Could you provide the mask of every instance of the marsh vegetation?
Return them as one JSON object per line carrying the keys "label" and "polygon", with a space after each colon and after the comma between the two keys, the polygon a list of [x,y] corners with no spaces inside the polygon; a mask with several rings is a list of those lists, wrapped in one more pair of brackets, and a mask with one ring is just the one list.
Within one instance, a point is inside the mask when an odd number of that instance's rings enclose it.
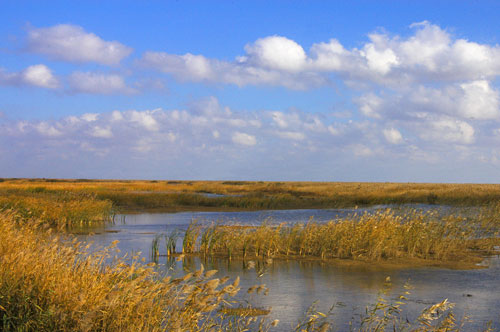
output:
{"label": "marsh vegetation", "polygon": [[0,197],[33,194],[38,192],[91,194],[95,199],[111,201],[115,209],[119,209],[123,212],[152,211],[235,210],[288,209],[324,208],[344,208],[358,206],[369,206],[379,204],[399,204],[418,203],[463,206],[480,206],[500,201],[500,185],[490,184],[436,184],[414,183],[354,183],[318,182],[256,182],[234,181],[176,181],[86,180],[28,179],[5,179],[0,184]]}
{"label": "marsh vegetation", "polygon": [[[163,255],[182,260],[176,243],[182,241],[182,256],[216,257],[236,260],[305,259],[375,262],[422,261],[437,265],[449,262],[466,262],[462,267],[475,265],[485,255],[493,253],[499,241],[500,185],[480,185],[323,183],[144,181],[112,181],[21,179],[4,179],[0,183],[0,305],[1,328],[6,331],[107,331],[166,330],[217,331],[274,330],[278,322],[265,318],[270,308],[255,307],[236,297],[240,289],[239,278],[230,279],[216,274],[214,269],[206,271],[202,265],[175,278],[160,272],[156,264],[143,261],[145,256],[118,253],[115,244],[99,249],[78,241],[66,232],[77,227],[109,224],[117,211],[241,210],[362,206],[376,204],[420,203],[479,207],[470,215],[444,215],[415,210],[402,214],[387,210],[347,217],[332,221],[253,225],[193,222],[183,232],[172,230],[163,236],[154,235],[153,258]],[[449,331],[463,329],[463,321],[453,316],[451,303],[445,301],[421,307],[422,314],[409,321],[403,306],[407,294],[403,293],[397,301],[382,295],[352,325],[354,330],[371,331],[389,329],[399,331]],[[331,314],[311,307],[293,328],[297,331],[325,331],[333,329]],[[248,294],[259,291],[259,296],[266,296],[266,287],[260,284],[246,290]]]}

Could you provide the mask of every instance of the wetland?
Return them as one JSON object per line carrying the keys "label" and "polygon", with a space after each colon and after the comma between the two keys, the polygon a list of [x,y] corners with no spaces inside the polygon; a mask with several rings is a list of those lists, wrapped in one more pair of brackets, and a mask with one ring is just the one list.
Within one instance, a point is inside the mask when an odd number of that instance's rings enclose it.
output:
{"label": "wetland", "polygon": [[499,244],[500,185],[365,183],[296,183],[221,181],[113,181],[38,179],[4,179],[0,182],[1,236],[0,313],[4,330],[103,330],[246,330],[296,331],[335,330],[399,330],[437,330],[451,326],[456,330],[500,330],[499,261],[497,248]]}

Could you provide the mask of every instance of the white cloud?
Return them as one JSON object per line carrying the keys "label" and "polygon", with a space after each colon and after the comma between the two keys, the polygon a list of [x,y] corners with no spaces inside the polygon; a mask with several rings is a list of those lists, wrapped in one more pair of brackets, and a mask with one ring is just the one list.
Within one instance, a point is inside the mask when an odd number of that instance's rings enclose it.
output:
{"label": "white cloud", "polygon": [[460,99],[459,106],[459,113],[465,117],[475,119],[498,119],[500,112],[500,101],[499,92],[491,88],[490,83],[484,80],[480,80],[461,84],[460,87],[462,90],[463,94]]}
{"label": "white cloud", "polygon": [[85,121],[88,122],[95,122],[99,118],[99,114],[97,113],[84,113],[80,118]]}
{"label": "white cloud", "polygon": [[383,130],[383,134],[385,138],[389,143],[394,144],[399,144],[403,142],[403,138],[401,134],[397,129],[391,128],[389,129],[385,129]]}
{"label": "white cloud", "polygon": [[372,156],[374,153],[374,151],[370,148],[362,144],[354,144],[356,145],[350,146],[350,148],[355,156],[364,157]]}
{"label": "white cloud", "polygon": [[245,45],[245,51],[247,52],[247,56],[238,58],[241,63],[245,62],[253,65],[265,67],[274,70],[279,70],[291,72],[297,72],[303,70],[306,63],[307,57],[303,48],[294,41],[284,37],[276,35],[259,39],[252,44]]}
{"label": "white cloud", "polygon": [[379,113],[381,110],[383,102],[383,99],[372,93],[363,96],[356,100],[358,104],[360,110],[362,114],[368,117],[375,118],[379,118],[381,117]]}
{"label": "white cloud", "polygon": [[188,81],[212,83],[234,84],[241,87],[248,85],[265,85],[284,86],[291,89],[301,90],[306,89],[312,86],[318,86],[325,83],[325,79],[314,73],[297,73],[276,68],[270,68],[266,66],[256,65],[246,62],[250,59],[242,56],[235,62],[228,62],[215,59],[209,59],[201,55],[186,54],[184,55],[174,55],[161,52],[146,52],[143,56],[139,63],[146,67],[165,73],[172,75],[181,81]]}
{"label": "white cloud", "polygon": [[45,136],[52,137],[57,137],[62,135],[63,133],[52,125],[46,122],[40,122],[39,124],[35,125],[36,130],[41,134]]}
{"label": "white cloud", "polygon": [[96,126],[91,130],[90,134],[91,136],[99,138],[112,138],[113,136],[113,134],[109,126],[104,127]]}
{"label": "white cloud", "polygon": [[53,75],[51,71],[47,66],[41,64],[39,65],[34,65],[29,67],[25,69],[22,73],[23,80],[27,83],[32,85],[46,88],[53,89],[58,88],[59,84],[57,80]]}
{"label": "white cloud", "polygon": [[278,136],[285,139],[294,140],[298,140],[298,141],[306,139],[304,133],[292,131],[277,131],[276,134]]}
{"label": "white cloud", "polygon": [[[379,74],[384,75],[388,73],[392,67],[397,66],[399,62],[398,58],[393,50],[389,48],[385,47],[377,47],[381,44],[385,44],[386,42],[384,37],[379,35],[373,35],[369,38],[375,43],[366,44],[360,54],[366,58],[367,64],[369,69],[374,71]],[[381,39],[385,41],[381,42]]]}
{"label": "white cloud", "polygon": [[25,86],[33,86],[45,88],[50,89],[55,89],[59,87],[59,82],[57,78],[53,75],[51,70],[46,65],[41,64],[30,66],[20,72],[9,73],[5,71],[0,68],[0,85]]}
{"label": "white cloud", "polygon": [[242,145],[248,146],[252,146],[256,145],[257,142],[255,136],[250,135],[245,133],[237,132],[235,132],[232,137],[232,141],[237,144]]}
{"label": "white cloud", "polygon": [[[279,168],[287,172],[290,167],[298,171],[306,161],[310,161],[313,168],[319,163],[323,169],[336,170],[339,163],[344,163],[345,170],[355,171],[360,163],[358,157],[368,157],[374,161],[373,166],[397,163],[417,163],[425,169],[426,165],[442,165],[447,162],[470,160],[488,164],[496,158],[490,144],[498,143],[500,120],[461,120],[449,115],[424,112],[418,116],[394,118],[386,116],[376,119],[371,118],[339,120],[334,115],[314,114],[295,110],[291,111],[243,112],[222,106],[212,97],[181,110],[117,110],[106,113],[89,113],[77,116],[69,116],[59,120],[6,122],[0,122],[0,141],[10,154],[23,153],[38,158],[49,158],[54,161],[65,159],[99,164],[99,158],[104,158],[116,168],[119,160],[126,167],[136,159],[143,161],[139,168],[144,170],[144,160],[151,161],[146,165],[161,165],[170,170],[170,165],[177,165],[171,169],[186,170],[185,165],[203,165],[209,168],[225,167],[228,155],[232,156],[230,165],[252,165],[252,169]],[[279,127],[277,119],[285,121],[286,128]],[[244,127],[231,127],[231,123],[245,123]],[[12,142],[12,146],[5,146],[5,141]],[[260,126],[252,126],[253,121]],[[289,158],[297,155],[297,160]],[[249,150],[243,147],[256,147]]]}
{"label": "white cloud", "polygon": [[474,137],[475,131],[473,127],[466,122],[447,118],[440,118],[428,122],[428,126],[421,127],[421,138],[424,140],[431,141],[435,144],[440,144],[449,142],[451,143],[466,144],[470,144],[474,142]]}
{"label": "white cloud", "polygon": [[123,120],[123,116],[121,112],[117,110],[116,110],[111,113],[111,120],[114,121],[114,122]]}
{"label": "white cloud", "polygon": [[157,121],[153,116],[154,112],[154,111],[141,112],[137,111],[131,111],[130,114],[130,120],[133,122],[137,123],[143,127],[144,128],[150,131],[158,131],[159,129],[159,125]]}
{"label": "white cloud", "polygon": [[105,74],[89,72],[73,72],[69,78],[69,86],[72,91],[81,93],[98,94],[112,94],[117,93],[130,94],[136,92],[134,89],[128,87],[125,82],[124,78],[116,74]]}
{"label": "white cloud", "polygon": [[46,55],[57,60],[62,60],[72,62],[94,62],[105,65],[115,65],[132,52],[132,49],[116,41],[106,41],[92,33],[88,33],[80,26],[65,24],[61,24],[45,28],[33,28],[28,31],[28,50],[32,52]]}
{"label": "white cloud", "polygon": [[261,38],[245,46],[246,53],[232,61],[224,61],[191,54],[177,55],[159,52],[146,52],[140,62],[151,68],[167,73],[172,74],[180,80],[202,82],[212,82],[239,85],[279,85],[294,89],[306,89],[329,83],[331,74],[358,85],[362,85],[371,82],[395,88],[415,83],[472,81],[481,80],[491,80],[500,75],[500,46],[480,44],[463,39],[454,39],[450,33],[436,25],[424,22],[411,25],[415,33],[407,38],[380,33],[369,34],[369,40],[359,48],[346,49],[337,39],[312,44],[308,54],[297,42],[282,36],[272,36]]}

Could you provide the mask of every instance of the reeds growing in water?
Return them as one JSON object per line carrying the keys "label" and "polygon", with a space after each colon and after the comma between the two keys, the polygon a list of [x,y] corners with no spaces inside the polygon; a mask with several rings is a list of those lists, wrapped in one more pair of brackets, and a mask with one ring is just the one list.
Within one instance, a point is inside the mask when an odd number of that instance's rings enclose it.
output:
{"label": "reeds growing in water", "polygon": [[499,221],[494,218],[479,217],[475,219],[468,219],[458,216],[438,216],[430,212],[411,211],[404,215],[398,215],[393,211],[388,209],[376,213],[350,217],[325,223],[310,221],[304,224],[287,224],[273,225],[265,223],[259,226],[250,226],[215,224],[205,227],[196,222],[190,224],[184,238],[183,253],[195,253],[228,257],[255,258],[278,257],[315,257],[323,259],[333,258],[378,261],[386,259],[416,259],[446,261],[471,260],[480,248],[482,253],[492,250],[494,245],[498,243]]}

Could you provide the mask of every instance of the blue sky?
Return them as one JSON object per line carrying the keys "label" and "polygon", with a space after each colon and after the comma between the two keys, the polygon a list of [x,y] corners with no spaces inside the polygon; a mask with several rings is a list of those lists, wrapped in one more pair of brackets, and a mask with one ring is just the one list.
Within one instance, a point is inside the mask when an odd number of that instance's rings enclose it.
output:
{"label": "blue sky", "polygon": [[0,177],[297,180],[336,181],[500,182],[500,61],[498,1],[163,1],[49,1],[3,1],[0,7]]}

